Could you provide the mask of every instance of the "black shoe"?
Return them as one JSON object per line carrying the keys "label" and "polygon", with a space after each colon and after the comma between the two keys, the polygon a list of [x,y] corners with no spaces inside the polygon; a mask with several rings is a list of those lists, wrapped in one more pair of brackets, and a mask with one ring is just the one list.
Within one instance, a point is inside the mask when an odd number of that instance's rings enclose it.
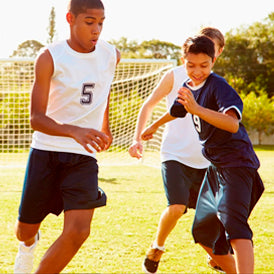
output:
{"label": "black shoe", "polygon": [[158,267],[160,260],[161,257],[164,252],[165,251],[155,248],[153,248],[151,247],[148,252],[142,266],[143,271],[146,273],[148,273],[153,274],[157,272]]}

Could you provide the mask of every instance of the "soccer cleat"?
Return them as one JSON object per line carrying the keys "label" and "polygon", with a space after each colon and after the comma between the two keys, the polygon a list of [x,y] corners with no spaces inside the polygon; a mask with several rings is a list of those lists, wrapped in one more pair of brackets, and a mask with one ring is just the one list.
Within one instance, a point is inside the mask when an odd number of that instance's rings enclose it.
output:
{"label": "soccer cleat", "polygon": [[25,246],[24,242],[20,242],[18,251],[17,255],[15,259],[14,269],[14,273],[31,273],[33,267],[34,255],[34,251],[37,244],[39,240],[40,236],[40,233],[39,230],[35,237],[35,241],[33,245],[29,246]]}
{"label": "soccer cleat", "polygon": [[142,265],[142,268],[145,273],[156,273],[158,268],[159,263],[162,255],[164,252],[164,250],[159,250],[161,249],[151,247],[148,252],[144,261]]}
{"label": "soccer cleat", "polygon": [[221,267],[212,259],[210,255],[207,255],[207,265],[212,269],[216,271],[221,273],[225,273]]}

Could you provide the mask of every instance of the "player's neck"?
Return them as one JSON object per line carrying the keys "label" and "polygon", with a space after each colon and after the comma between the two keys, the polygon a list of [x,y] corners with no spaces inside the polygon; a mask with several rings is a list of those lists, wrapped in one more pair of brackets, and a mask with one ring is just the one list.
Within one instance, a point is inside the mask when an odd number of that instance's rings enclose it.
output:
{"label": "player's neck", "polygon": [[196,84],[190,79],[186,84],[187,86],[193,90],[197,90],[201,88],[205,84],[206,80],[198,84]]}

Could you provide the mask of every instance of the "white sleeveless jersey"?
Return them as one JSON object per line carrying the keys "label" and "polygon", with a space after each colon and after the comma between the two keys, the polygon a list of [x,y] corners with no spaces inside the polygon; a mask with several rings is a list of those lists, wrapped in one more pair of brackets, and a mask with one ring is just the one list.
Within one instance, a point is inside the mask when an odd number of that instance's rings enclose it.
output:
{"label": "white sleeveless jersey", "polygon": [[[51,81],[48,104],[46,114],[53,119],[62,123],[101,130],[104,114],[111,85],[115,71],[117,59],[115,47],[104,41],[99,40],[94,51],[90,53],[79,53],[70,48],[66,41],[62,41],[49,46],[48,49],[52,57],[54,66],[54,71]],[[91,154],[72,138],[48,135],[35,130],[31,147],[38,149],[52,151],[76,153],[95,157],[95,152]]]}
{"label": "white sleeveless jersey", "polygon": [[[202,154],[202,147],[200,143],[198,135],[194,127],[191,115],[188,113],[185,118],[178,118],[170,122],[166,123],[165,129],[163,134],[161,150],[161,158],[162,162],[169,160],[175,160],[183,164],[191,167],[200,169],[209,167],[209,162]],[[166,96],[167,108],[169,110],[177,96],[177,93],[180,88],[185,80],[187,79],[187,75],[184,66],[180,66],[173,69],[173,73],[174,79],[172,91]]]}

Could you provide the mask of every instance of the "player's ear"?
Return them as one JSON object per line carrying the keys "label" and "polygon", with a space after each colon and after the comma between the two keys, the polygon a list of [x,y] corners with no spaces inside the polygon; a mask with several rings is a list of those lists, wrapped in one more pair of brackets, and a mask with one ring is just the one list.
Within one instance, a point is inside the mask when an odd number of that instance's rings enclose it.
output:
{"label": "player's ear", "polygon": [[212,69],[214,65],[217,58],[218,57],[214,57],[212,60],[212,64],[211,67]]}
{"label": "player's ear", "polygon": [[185,62],[184,58],[182,56],[181,58],[182,64],[186,63]]}
{"label": "player's ear", "polygon": [[219,57],[223,51],[224,49],[224,47],[220,48],[219,49],[216,57]]}
{"label": "player's ear", "polygon": [[69,11],[66,15],[66,19],[69,24],[71,25],[73,23],[75,16],[70,12]]}

